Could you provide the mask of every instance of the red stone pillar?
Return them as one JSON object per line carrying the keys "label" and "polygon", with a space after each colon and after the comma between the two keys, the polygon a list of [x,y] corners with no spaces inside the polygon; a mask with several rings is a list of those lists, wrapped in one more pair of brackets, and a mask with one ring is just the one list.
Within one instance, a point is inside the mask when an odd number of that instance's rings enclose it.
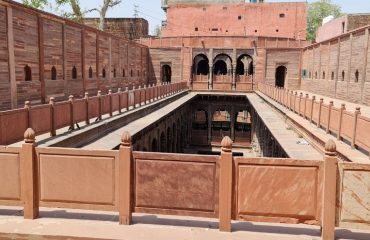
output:
{"label": "red stone pillar", "polygon": [[24,219],[34,219],[38,217],[39,213],[38,187],[37,181],[38,171],[36,163],[37,159],[36,160],[35,146],[36,148],[35,139],[35,133],[33,129],[29,128],[24,132],[24,143],[21,150],[21,163],[22,167],[21,176],[21,185],[22,193],[24,204]]}

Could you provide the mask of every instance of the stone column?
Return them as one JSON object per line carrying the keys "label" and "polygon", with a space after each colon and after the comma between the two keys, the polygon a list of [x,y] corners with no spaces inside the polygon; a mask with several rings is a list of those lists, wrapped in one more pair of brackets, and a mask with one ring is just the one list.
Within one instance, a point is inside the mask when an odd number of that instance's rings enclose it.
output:
{"label": "stone column", "polygon": [[130,225],[132,222],[132,214],[131,201],[132,185],[131,178],[132,180],[131,173],[132,173],[131,168],[133,163],[132,150],[131,136],[129,132],[124,132],[121,137],[121,145],[119,151],[119,172],[118,170],[119,176],[119,202],[118,206],[119,210],[119,224]]}
{"label": "stone column", "polygon": [[21,188],[24,204],[24,208],[23,213],[25,219],[34,219],[38,217],[39,213],[38,184],[36,184],[38,181],[37,177],[38,177],[37,161],[35,149],[36,145],[35,140],[35,133],[32,128],[28,128],[24,134],[24,143],[23,143],[20,156],[21,156],[22,169],[21,173]]}
{"label": "stone column", "polygon": [[326,143],[325,148],[324,166],[323,183],[322,208],[321,238],[327,240],[335,240],[335,230],[336,208],[336,190],[337,168],[336,145],[333,140],[330,140]]}
{"label": "stone column", "polygon": [[209,64],[209,76],[208,85],[208,89],[211,90],[213,89],[213,48],[211,48],[210,47],[208,56]]}
{"label": "stone column", "polygon": [[232,146],[232,140],[227,136],[222,139],[221,145],[221,154],[219,164],[220,162],[219,193],[219,230],[226,232],[231,232],[232,202],[232,169],[233,165]]}

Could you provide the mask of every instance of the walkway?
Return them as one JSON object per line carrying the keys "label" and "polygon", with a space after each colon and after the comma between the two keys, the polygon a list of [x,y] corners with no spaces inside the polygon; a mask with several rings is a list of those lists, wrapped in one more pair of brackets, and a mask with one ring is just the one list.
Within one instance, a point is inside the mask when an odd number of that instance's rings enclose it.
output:
{"label": "walkway", "polygon": [[[348,144],[342,141],[338,141],[336,137],[326,133],[322,128],[318,128],[316,124],[310,123],[310,121],[305,119],[297,114],[287,109],[287,108],[260,92],[257,92],[257,94],[276,109],[285,115],[288,119],[307,132],[315,137],[315,139],[319,140],[323,143],[326,143],[329,139],[333,140],[336,144],[337,148],[337,152],[353,162],[362,163],[369,163],[369,156],[363,153],[358,150],[354,149]],[[315,143],[317,148],[323,148],[317,143]],[[348,106],[353,107],[357,105],[352,103]],[[330,101],[328,97],[323,101]],[[339,100],[336,100],[336,102],[343,103]],[[353,109],[348,108],[349,110]],[[324,150],[320,149],[322,151]]]}
{"label": "walkway", "polygon": [[321,160],[323,157],[313,146],[305,144],[298,144],[304,139],[300,136],[287,125],[285,121],[273,107],[268,104],[260,97],[256,94],[252,93],[247,95],[249,101],[259,116],[271,133],[274,138],[280,145],[285,151],[289,157],[294,159],[311,160]]}
{"label": "walkway", "polygon": [[130,132],[131,136],[133,136],[158,121],[165,118],[169,114],[175,111],[182,106],[193,99],[197,95],[194,93],[190,93],[164,106],[158,110],[151,113],[143,117],[131,122],[126,125],[111,132],[86,145],[81,148],[86,149],[113,149],[119,145],[122,133],[126,131]]}

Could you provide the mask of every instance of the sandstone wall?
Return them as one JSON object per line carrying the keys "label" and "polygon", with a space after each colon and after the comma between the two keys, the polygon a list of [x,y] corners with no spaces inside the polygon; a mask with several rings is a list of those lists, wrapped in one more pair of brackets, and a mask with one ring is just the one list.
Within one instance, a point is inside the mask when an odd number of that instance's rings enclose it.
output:
{"label": "sandstone wall", "polygon": [[[71,94],[77,97],[82,97],[85,91],[95,95],[99,89],[106,93],[110,88],[116,92],[117,88],[147,83],[148,59],[148,48],[143,45],[99,31],[93,28],[78,24],[44,12],[28,8],[15,2],[9,1],[0,1],[0,110],[19,107],[23,106],[25,101],[30,100],[35,104],[47,102],[51,96],[57,99],[65,99]],[[31,78],[26,80],[26,65],[31,69]]]}
{"label": "sandstone wall", "polygon": [[[327,41],[312,45],[303,49],[302,60],[302,77],[301,88],[308,91],[341,99],[352,102],[363,104],[370,105],[370,69],[369,28],[365,27]],[[307,72],[304,77],[303,72]]]}

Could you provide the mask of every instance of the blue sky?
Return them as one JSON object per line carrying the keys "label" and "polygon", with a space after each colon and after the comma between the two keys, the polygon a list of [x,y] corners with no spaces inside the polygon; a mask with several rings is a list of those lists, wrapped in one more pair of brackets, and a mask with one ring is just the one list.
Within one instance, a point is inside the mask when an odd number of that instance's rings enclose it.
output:
{"label": "blue sky", "polygon": [[[161,21],[165,19],[165,14],[161,7],[161,0],[123,0],[121,4],[112,9],[107,12],[107,17],[133,17],[134,11],[134,5],[138,5],[139,17],[143,17],[149,21],[150,33],[152,33],[156,25],[161,25]],[[342,7],[342,11],[346,13],[370,13],[370,4],[369,0],[332,0],[332,2]],[[81,5],[83,9],[89,9],[94,8],[100,5],[103,0],[79,0]],[[297,2],[297,0],[266,0],[269,2]],[[86,16],[92,17],[96,17],[99,15],[96,13],[91,13]],[[312,2],[315,0],[308,0],[308,2]],[[44,10],[49,11],[48,8]]]}

